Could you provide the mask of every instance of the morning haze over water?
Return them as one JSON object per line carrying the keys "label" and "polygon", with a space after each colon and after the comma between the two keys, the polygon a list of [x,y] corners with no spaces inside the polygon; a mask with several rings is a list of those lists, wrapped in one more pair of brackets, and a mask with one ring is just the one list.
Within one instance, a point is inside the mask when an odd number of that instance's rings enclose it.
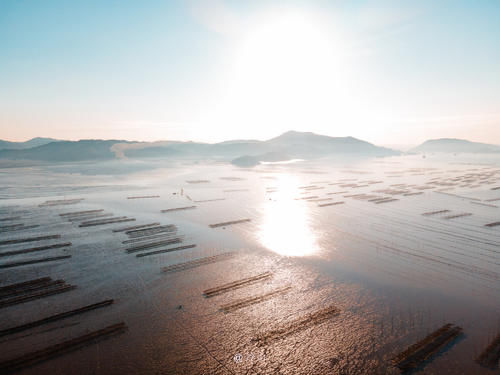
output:
{"label": "morning haze over water", "polygon": [[500,51],[500,5],[493,2],[421,2],[227,1],[19,2],[7,0],[0,5],[0,361],[1,374],[486,374],[498,374],[500,354]]}

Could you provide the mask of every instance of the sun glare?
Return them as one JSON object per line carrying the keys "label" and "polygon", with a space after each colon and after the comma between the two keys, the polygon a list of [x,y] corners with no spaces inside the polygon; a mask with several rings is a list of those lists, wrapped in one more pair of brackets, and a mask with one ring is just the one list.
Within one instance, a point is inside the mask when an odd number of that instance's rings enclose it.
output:
{"label": "sun glare", "polygon": [[215,122],[230,124],[238,123],[250,126],[256,135],[263,137],[277,134],[282,131],[306,125],[326,123],[330,122],[332,112],[338,118],[345,109],[341,103],[345,95],[343,68],[341,62],[344,47],[330,25],[325,25],[312,14],[301,12],[286,12],[262,17],[240,40],[224,81],[224,93],[222,101],[216,107]]}
{"label": "sun glare", "polygon": [[271,200],[266,201],[264,205],[263,220],[258,233],[258,237],[262,245],[271,250],[281,255],[288,256],[305,256],[313,254],[318,251],[318,247],[315,234],[310,225],[309,208],[304,200],[297,200],[298,195],[298,180],[294,176],[288,175],[282,175],[276,182],[276,192],[271,193]]}

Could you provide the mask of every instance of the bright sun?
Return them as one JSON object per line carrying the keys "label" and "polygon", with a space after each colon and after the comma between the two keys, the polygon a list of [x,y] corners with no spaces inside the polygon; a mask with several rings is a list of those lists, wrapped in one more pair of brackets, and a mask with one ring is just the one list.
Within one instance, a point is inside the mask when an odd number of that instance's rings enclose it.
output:
{"label": "bright sun", "polygon": [[216,121],[220,123],[246,125],[252,130],[254,135],[268,136],[300,126],[323,123],[331,118],[328,113],[335,112],[337,117],[345,107],[340,104],[345,91],[342,67],[340,63],[343,47],[329,26],[324,25],[310,14],[302,12],[289,12],[260,18],[238,43],[235,55],[223,83],[224,93],[222,101],[218,103],[216,111]]}

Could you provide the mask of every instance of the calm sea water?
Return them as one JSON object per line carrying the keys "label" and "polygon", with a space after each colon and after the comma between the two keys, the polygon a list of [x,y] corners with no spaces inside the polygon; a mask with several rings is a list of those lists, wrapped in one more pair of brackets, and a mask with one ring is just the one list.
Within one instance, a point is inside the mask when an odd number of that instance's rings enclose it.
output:
{"label": "calm sea water", "polygon": [[[116,300],[112,306],[0,338],[0,361],[67,340],[124,320],[128,332],[21,371],[27,374],[275,374],[398,374],[390,358],[447,322],[462,326],[465,334],[415,373],[430,374],[491,374],[473,361],[500,330],[500,226],[490,228],[483,225],[500,220],[500,188],[500,161],[497,157],[457,156],[402,157],[365,160],[327,160],[265,165],[246,170],[220,163],[121,162],[26,168],[7,168],[0,170],[0,218],[21,216],[10,224],[40,225],[36,228],[1,233],[2,240],[61,233],[61,242],[71,241],[71,247],[0,258],[0,264],[66,254],[73,257],[60,261],[0,270],[0,286],[46,276],[76,285],[73,291],[1,309],[0,330],[109,298]],[[184,245],[197,244],[194,248],[146,257],[125,253],[127,234],[112,229],[156,222],[176,225]],[[137,219],[131,222],[81,228],[58,214],[93,209]],[[162,273],[163,267],[227,252],[234,253],[227,259],[175,273]],[[227,288],[224,293],[206,299],[202,291],[265,273],[270,272],[266,279]],[[0,246],[0,252],[56,243],[51,240]],[[47,200],[85,198],[78,204],[38,207]],[[318,311],[334,306],[339,312],[321,320]],[[208,225],[243,219],[252,221],[215,228]],[[161,214],[160,210],[193,205],[197,208]],[[156,196],[160,198],[126,199],[130,196]],[[429,212],[449,210],[435,215],[421,215]],[[378,203],[376,199],[385,198],[396,200]],[[234,305],[228,313],[221,307]]]}

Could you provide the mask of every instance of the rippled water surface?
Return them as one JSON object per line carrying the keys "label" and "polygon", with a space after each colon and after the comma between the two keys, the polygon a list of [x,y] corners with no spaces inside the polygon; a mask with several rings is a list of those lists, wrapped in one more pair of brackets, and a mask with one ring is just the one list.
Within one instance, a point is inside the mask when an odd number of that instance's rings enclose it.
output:
{"label": "rippled water surface", "polygon": [[[71,258],[45,263],[0,269],[0,286],[47,276],[78,286],[74,290],[0,309],[0,330],[107,299],[114,299],[114,305],[0,338],[0,362],[124,321],[128,331],[20,371],[30,374],[399,374],[390,359],[447,322],[462,326],[464,334],[416,370],[415,374],[493,374],[474,361],[500,330],[500,227],[484,226],[500,219],[500,161],[493,158],[427,157],[411,156],[363,161],[322,161],[264,165],[251,169],[238,169],[226,164],[206,163],[171,164],[130,162],[0,169],[0,218],[20,217],[10,221],[0,221],[0,228],[21,223],[38,227],[0,232],[0,241],[60,233],[61,239],[0,245],[0,253],[70,241],[70,247],[0,257],[0,264],[63,255]],[[128,253],[124,250],[139,243],[121,243],[134,238],[112,229],[155,222],[175,225],[182,243]],[[136,221],[79,228],[79,221],[68,221],[64,213],[97,209]],[[164,267],[231,252],[230,255],[176,272],[161,272]],[[192,244],[196,247],[142,257],[136,254]],[[84,198],[78,204],[38,206],[49,200]],[[251,220],[214,228],[209,225],[243,219]],[[161,210],[188,206],[197,208],[165,212]],[[126,199],[127,197],[160,196],[156,198]],[[203,296],[211,288],[215,295]]]}

